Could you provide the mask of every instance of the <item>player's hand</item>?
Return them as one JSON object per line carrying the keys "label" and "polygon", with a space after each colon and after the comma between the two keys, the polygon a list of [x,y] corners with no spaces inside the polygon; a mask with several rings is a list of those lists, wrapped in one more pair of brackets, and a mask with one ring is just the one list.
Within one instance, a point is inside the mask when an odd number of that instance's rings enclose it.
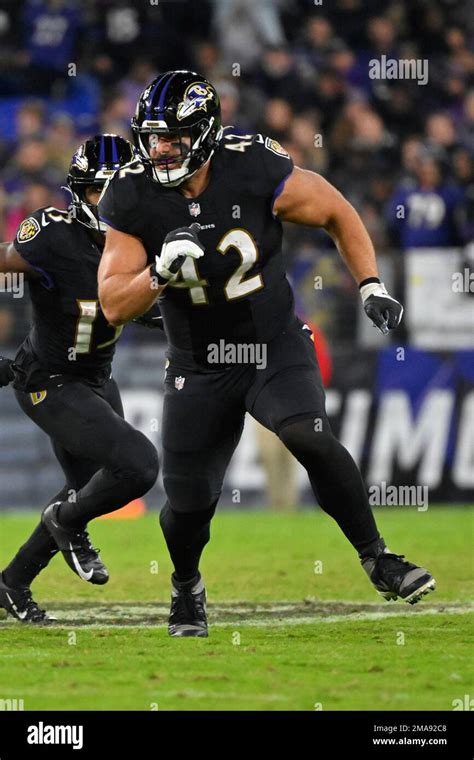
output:
{"label": "player's hand", "polygon": [[373,282],[361,286],[360,291],[364,309],[367,315],[373,323],[384,335],[399,325],[403,314],[403,306],[397,301],[389,295],[383,283],[377,283]]}
{"label": "player's hand", "polygon": [[12,360],[9,359],[0,355],[0,387],[4,387],[10,384],[10,383],[14,378],[14,373],[12,368],[13,364]]}
{"label": "player's hand", "polygon": [[188,256],[195,259],[200,258],[204,253],[204,248],[198,238],[197,232],[200,228],[199,223],[194,223],[188,227],[181,227],[169,232],[165,238],[160,255],[155,258],[155,268],[158,275],[166,280],[168,280],[175,276]]}

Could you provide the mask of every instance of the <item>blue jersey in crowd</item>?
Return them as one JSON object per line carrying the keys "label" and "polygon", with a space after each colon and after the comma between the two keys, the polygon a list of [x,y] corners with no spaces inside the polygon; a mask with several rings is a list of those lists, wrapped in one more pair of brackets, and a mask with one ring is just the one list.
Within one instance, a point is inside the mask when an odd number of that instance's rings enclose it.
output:
{"label": "blue jersey in crowd", "polygon": [[463,192],[459,187],[451,183],[442,184],[433,189],[424,189],[414,183],[404,183],[396,189],[389,203],[388,218],[389,223],[402,248],[453,246],[459,244],[459,237],[455,222],[455,211],[463,200]]}

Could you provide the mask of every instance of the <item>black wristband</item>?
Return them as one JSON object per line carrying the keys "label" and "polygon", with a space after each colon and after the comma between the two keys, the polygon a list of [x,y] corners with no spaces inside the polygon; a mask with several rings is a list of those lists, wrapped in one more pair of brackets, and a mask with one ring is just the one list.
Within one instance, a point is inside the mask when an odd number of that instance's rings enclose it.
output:
{"label": "black wristband", "polygon": [[377,277],[368,277],[361,282],[358,287],[360,289],[364,286],[371,283],[376,283],[380,284],[381,282],[379,278]]}
{"label": "black wristband", "polygon": [[152,278],[156,278],[157,281],[159,285],[164,285],[168,284],[169,280],[163,277],[157,272],[155,262],[150,265],[149,270],[151,279]]}

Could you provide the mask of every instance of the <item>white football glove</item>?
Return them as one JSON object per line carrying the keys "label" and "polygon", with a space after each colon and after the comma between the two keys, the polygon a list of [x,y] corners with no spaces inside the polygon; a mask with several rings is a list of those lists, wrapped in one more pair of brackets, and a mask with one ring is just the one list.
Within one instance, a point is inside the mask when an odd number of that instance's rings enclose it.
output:
{"label": "white football glove", "polygon": [[176,276],[177,273],[188,256],[195,259],[202,257],[204,253],[204,248],[200,242],[196,232],[200,229],[199,223],[194,223],[188,227],[180,227],[168,233],[165,238],[160,254],[155,257],[155,265],[156,273],[162,278],[167,281]]}
{"label": "white football glove", "polygon": [[371,282],[360,286],[360,292],[364,309],[367,315],[373,323],[384,335],[399,325],[403,314],[403,306],[397,301],[389,295],[383,283]]}

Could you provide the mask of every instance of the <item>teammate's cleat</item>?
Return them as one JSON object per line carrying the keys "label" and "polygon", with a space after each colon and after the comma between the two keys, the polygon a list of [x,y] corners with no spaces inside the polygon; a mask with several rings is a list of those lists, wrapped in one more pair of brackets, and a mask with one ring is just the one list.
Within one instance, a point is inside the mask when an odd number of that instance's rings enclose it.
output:
{"label": "teammate's cleat", "polygon": [[2,572],[0,575],[0,607],[4,609],[15,618],[25,623],[46,623],[58,620],[54,617],[49,615],[39,607],[32,597],[31,590],[27,587],[14,588],[7,585],[4,580]]}
{"label": "teammate's cleat", "polygon": [[56,502],[46,507],[42,515],[42,521],[45,526],[55,541],[67,564],[81,579],[97,585],[104,585],[109,579],[108,570],[100,559],[98,551],[92,545],[87,530],[68,529],[60,525],[57,513],[61,502]]}
{"label": "teammate's cleat", "polygon": [[206,591],[200,574],[194,579],[186,583],[178,583],[172,574],[172,591],[171,608],[168,629],[169,635],[175,637],[208,637],[206,610]]}
{"label": "teammate's cleat", "polygon": [[395,600],[399,597],[410,604],[415,604],[425,595],[436,589],[436,581],[426,568],[419,567],[405,560],[403,555],[397,555],[386,550],[375,557],[362,558],[361,563],[377,591],[387,600]]}

